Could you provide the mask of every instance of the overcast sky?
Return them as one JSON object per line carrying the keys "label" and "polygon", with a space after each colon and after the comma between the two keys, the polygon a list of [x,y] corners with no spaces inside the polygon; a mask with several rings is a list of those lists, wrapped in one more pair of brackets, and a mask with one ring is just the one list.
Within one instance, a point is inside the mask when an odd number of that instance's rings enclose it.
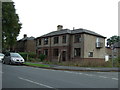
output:
{"label": "overcast sky", "polygon": [[102,35],[108,38],[114,35],[118,35],[118,1],[120,0],[12,0],[15,2],[15,6],[17,14],[19,14],[20,21],[22,24],[22,28],[19,36],[18,39],[21,39],[23,36],[23,34],[27,34],[29,38],[31,36],[37,37],[50,32],[53,31],[57,30],[57,25],[63,25],[64,30],[65,29],[67,28],[69,29],[73,29],[74,26],[75,28],[76,29],[81,28],[93,31]]}

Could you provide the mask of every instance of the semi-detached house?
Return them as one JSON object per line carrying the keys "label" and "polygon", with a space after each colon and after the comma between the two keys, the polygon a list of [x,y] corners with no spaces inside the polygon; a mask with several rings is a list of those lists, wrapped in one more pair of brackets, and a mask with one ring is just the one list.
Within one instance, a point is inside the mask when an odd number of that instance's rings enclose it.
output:
{"label": "semi-detached house", "polygon": [[42,54],[46,55],[48,61],[72,61],[89,60],[104,60],[105,54],[105,37],[92,31],[80,28],[81,29],[68,30],[70,29],[63,29],[63,27],[62,25],[58,25],[57,27],[57,31],[54,31],[44,35],[36,38],[36,52],[38,55]]}

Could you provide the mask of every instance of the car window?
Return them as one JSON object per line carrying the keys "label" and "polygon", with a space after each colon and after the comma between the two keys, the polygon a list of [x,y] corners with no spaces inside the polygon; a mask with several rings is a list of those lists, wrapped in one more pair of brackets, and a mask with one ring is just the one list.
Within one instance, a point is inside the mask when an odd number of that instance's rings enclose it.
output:
{"label": "car window", "polygon": [[22,57],[17,53],[10,53],[11,57]]}
{"label": "car window", "polygon": [[4,54],[0,53],[0,56],[4,56]]}

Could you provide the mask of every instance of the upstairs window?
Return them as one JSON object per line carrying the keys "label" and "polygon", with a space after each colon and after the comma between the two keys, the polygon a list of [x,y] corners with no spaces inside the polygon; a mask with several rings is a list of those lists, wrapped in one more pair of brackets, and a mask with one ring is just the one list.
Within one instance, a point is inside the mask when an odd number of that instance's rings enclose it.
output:
{"label": "upstairs window", "polygon": [[74,38],[74,42],[77,43],[79,43],[81,40],[81,35],[80,34],[76,34]]}
{"label": "upstairs window", "polygon": [[56,56],[60,55],[59,54],[59,50],[58,49],[54,49],[53,51],[53,55]]}
{"label": "upstairs window", "polygon": [[59,39],[58,35],[57,37],[54,37],[54,44],[58,44],[59,40]]}
{"label": "upstairs window", "polygon": [[48,43],[48,38],[44,38],[44,45],[47,45]]}
{"label": "upstairs window", "polygon": [[81,56],[81,49],[79,48],[74,48],[74,56]]}
{"label": "upstairs window", "polygon": [[41,44],[41,40],[40,38],[38,42],[39,44],[40,46]]}
{"label": "upstairs window", "polygon": [[62,38],[62,43],[66,43],[66,36],[65,34]]}

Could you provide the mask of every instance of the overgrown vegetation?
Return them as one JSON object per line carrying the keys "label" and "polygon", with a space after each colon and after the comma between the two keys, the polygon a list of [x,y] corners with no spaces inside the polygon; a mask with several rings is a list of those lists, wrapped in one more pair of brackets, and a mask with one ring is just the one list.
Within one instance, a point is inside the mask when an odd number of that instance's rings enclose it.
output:
{"label": "overgrown vegetation", "polygon": [[46,55],[42,54],[41,53],[39,57],[41,61],[45,60],[46,59]]}
{"label": "overgrown vegetation", "polygon": [[35,58],[36,58],[36,54],[32,52],[27,53],[29,52],[21,52],[19,53],[25,60],[26,61],[36,61]]}
{"label": "overgrown vegetation", "polygon": [[46,59],[46,55],[42,54],[41,54],[37,57],[36,53],[30,52],[19,52],[19,54],[26,60],[24,61],[33,62],[42,62]]}
{"label": "overgrown vegetation", "polygon": [[[61,63],[57,62],[53,62],[45,61],[42,63],[51,64],[60,65],[67,66],[71,66],[84,67],[112,67],[112,61],[111,60],[106,62],[102,61],[92,60],[93,61],[87,60],[85,61],[78,61],[74,62],[76,61],[72,61],[60,62]],[[116,62],[118,61],[117,57],[115,61],[114,59],[114,63],[113,66],[116,67],[120,67],[120,63]],[[119,57],[119,59],[120,59],[120,58]]]}
{"label": "overgrown vegetation", "polygon": [[[70,66],[86,67],[112,67],[112,60],[106,61],[108,62],[97,60],[91,60],[93,61],[89,60],[77,61],[73,61],[59,62],[54,62],[46,61],[46,56],[44,54],[40,54],[38,58],[35,58],[38,56],[34,53],[28,52],[30,53],[25,52],[21,52],[20,55],[23,56],[24,59],[28,62],[41,62],[45,64],[53,64],[57,65]],[[120,67],[120,57],[116,58],[113,60],[113,66],[116,67]]]}

